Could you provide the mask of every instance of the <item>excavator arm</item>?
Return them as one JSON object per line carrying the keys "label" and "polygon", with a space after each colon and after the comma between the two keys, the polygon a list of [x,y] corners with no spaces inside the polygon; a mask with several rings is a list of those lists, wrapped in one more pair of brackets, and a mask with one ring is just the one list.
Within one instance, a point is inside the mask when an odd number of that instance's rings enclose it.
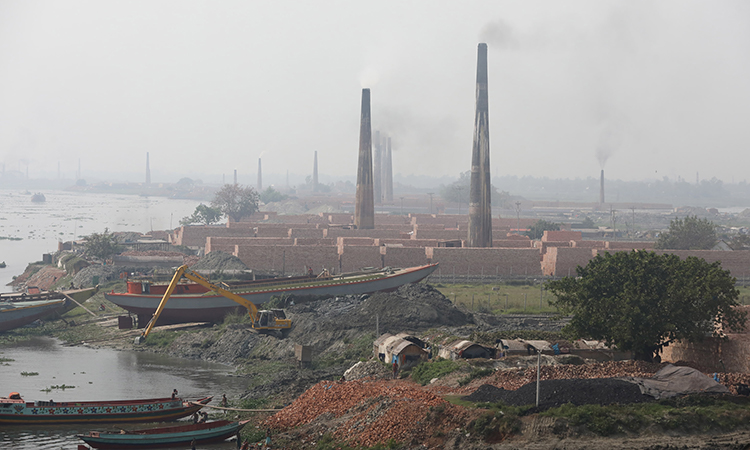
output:
{"label": "excavator arm", "polygon": [[284,318],[277,318],[272,311],[259,311],[254,303],[232,292],[214,284],[209,281],[202,276],[190,270],[186,264],[178,268],[175,273],[157,308],[148,324],[141,335],[135,339],[136,345],[144,342],[146,338],[153,328],[180,280],[184,277],[206,288],[234,301],[247,309],[254,329],[261,330],[283,330],[291,328],[291,320]]}

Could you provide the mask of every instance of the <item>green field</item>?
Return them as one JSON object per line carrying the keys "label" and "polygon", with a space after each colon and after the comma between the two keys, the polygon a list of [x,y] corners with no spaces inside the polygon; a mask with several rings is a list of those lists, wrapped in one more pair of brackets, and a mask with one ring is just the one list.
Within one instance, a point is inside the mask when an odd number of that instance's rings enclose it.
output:
{"label": "green field", "polygon": [[[554,295],[539,284],[533,285],[501,284],[448,284],[440,283],[433,286],[455,304],[461,305],[473,311],[501,314],[536,313],[552,313],[556,312],[555,308],[550,306],[548,302],[554,299]],[[744,305],[750,305],[750,287],[737,287],[740,293],[739,302]]]}

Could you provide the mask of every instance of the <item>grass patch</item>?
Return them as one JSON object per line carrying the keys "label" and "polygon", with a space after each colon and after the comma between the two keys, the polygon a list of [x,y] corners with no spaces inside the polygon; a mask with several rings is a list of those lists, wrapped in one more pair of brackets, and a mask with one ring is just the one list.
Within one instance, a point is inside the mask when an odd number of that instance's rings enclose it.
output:
{"label": "grass patch", "polygon": [[0,358],[0,363],[4,363],[11,362],[15,361],[15,360],[11,358],[1,357]]}
{"label": "grass patch", "polygon": [[540,284],[530,284],[527,280],[519,283],[485,284],[442,284],[436,287],[444,296],[456,304],[461,305],[471,310],[495,314],[508,313],[549,313],[556,312],[556,308],[550,306],[549,302],[555,299],[554,295],[542,288]]}
{"label": "grass patch", "polygon": [[438,359],[433,361],[426,361],[421,363],[411,371],[411,376],[414,381],[422,385],[426,385],[428,383],[434,378],[439,378],[449,374],[459,369],[460,365],[456,361],[442,359]]}
{"label": "grass patch", "polygon": [[656,402],[624,405],[611,405],[607,406],[593,405],[576,406],[568,404],[542,412],[541,416],[567,419],[570,426],[583,428],[598,435],[607,436],[636,432],[652,426],[657,426],[663,430],[691,434],[695,433],[726,432],[745,426],[750,418],[750,400],[746,398],[732,398],[731,402],[727,398],[702,395],[695,395],[672,399],[667,399]]}
{"label": "grass patch", "polygon": [[184,333],[179,331],[173,331],[161,331],[151,332],[145,341],[145,345],[149,346],[154,347],[164,348],[172,344],[177,337]]}
{"label": "grass patch", "polygon": [[459,385],[464,386],[472,381],[477,378],[485,377],[494,373],[494,369],[490,368],[474,368],[469,375],[459,380]]}
{"label": "grass patch", "polygon": [[374,333],[368,333],[351,338],[344,338],[343,343],[346,345],[343,351],[336,352],[330,351],[318,358],[313,358],[312,365],[312,369],[322,369],[355,362],[365,358],[369,358],[372,353],[372,343],[375,338]]}
{"label": "grass patch", "polygon": [[40,374],[37,372],[29,372],[23,371],[25,372],[21,372],[21,376],[37,376]]}

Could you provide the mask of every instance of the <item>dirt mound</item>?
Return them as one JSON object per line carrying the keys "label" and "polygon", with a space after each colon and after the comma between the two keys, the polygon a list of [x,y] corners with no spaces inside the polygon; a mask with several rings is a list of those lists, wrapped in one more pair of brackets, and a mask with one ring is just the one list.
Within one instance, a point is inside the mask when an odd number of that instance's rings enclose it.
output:
{"label": "dirt mound", "polygon": [[[636,384],[613,378],[601,378],[597,379],[568,379],[544,380],[540,382],[540,408],[549,408],[571,403],[575,405],[594,404],[604,405],[617,403],[624,404],[654,401],[654,398],[641,393],[640,389]],[[527,384],[516,390],[507,390],[489,385],[483,385],[473,393],[461,398],[473,402],[502,402],[509,405],[534,405],[536,401],[536,382]]]}
{"label": "dirt mound", "polygon": [[222,252],[210,252],[195,263],[190,267],[192,270],[205,271],[212,271],[216,272],[221,271],[237,271],[248,270],[248,267],[238,258],[230,254]]}

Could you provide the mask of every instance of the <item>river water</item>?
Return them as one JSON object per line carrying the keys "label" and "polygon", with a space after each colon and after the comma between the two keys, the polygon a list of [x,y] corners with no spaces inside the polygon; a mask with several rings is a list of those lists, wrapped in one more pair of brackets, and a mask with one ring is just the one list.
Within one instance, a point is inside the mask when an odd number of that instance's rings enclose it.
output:
{"label": "river water", "polygon": [[0,292],[11,292],[12,288],[7,285],[13,277],[22,273],[29,262],[40,261],[43,253],[52,253],[57,250],[58,242],[79,239],[95,232],[102,233],[106,227],[111,231],[134,231],[143,233],[153,230],[167,230],[178,226],[181,218],[192,214],[199,201],[158,197],[145,197],[134,195],[84,193],[61,191],[42,191],[47,201],[38,203],[31,202],[31,195],[18,190],[0,190],[0,261],[6,261],[7,268],[0,269]]}
{"label": "river water", "polygon": [[[247,379],[231,376],[232,367],[199,361],[191,361],[143,352],[122,351],[62,346],[55,340],[48,338],[35,339],[0,349],[0,389],[5,390],[0,395],[6,396],[11,392],[19,392],[26,401],[46,400],[63,401],[88,400],[108,400],[165,397],[171,396],[172,389],[177,389],[181,397],[191,399],[212,395],[216,398],[211,404],[217,405],[222,394],[226,394],[230,401],[238,399],[245,390]],[[117,424],[91,424],[87,425],[29,426],[0,426],[0,449],[76,449],[82,442],[74,435],[94,430],[120,430]],[[237,448],[233,441],[200,447],[207,449],[226,449]],[[121,428],[136,428],[145,426],[129,424]],[[49,389],[54,386],[66,386],[66,389]],[[25,372],[39,375],[21,375]],[[224,418],[216,414],[215,419]]]}

